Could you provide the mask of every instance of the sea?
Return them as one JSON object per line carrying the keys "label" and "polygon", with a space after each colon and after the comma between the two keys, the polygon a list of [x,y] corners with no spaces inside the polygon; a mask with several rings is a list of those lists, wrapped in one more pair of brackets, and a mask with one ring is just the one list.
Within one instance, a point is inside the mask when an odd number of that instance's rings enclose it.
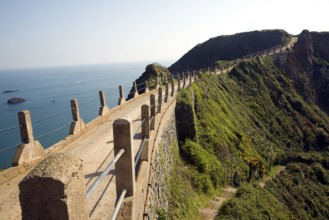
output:
{"label": "sea", "polygon": [[[97,117],[100,105],[99,96],[99,91],[102,90],[105,94],[107,105],[111,108],[118,104],[119,94],[119,85],[123,86],[126,98],[134,82],[145,70],[145,67],[151,62],[131,62],[129,63],[105,64],[62,67],[10,70],[0,70],[0,168],[5,168],[10,167],[16,150],[16,146],[20,144],[21,140],[18,121],[18,112],[29,109],[32,122],[34,136],[42,145],[45,149],[49,147],[68,136],[72,117],[70,105],[70,100],[77,98],[81,117],[86,124]],[[10,105],[6,102],[12,97],[18,97],[23,98],[27,101],[18,104]],[[162,61],[158,63],[168,67],[173,61]]]}

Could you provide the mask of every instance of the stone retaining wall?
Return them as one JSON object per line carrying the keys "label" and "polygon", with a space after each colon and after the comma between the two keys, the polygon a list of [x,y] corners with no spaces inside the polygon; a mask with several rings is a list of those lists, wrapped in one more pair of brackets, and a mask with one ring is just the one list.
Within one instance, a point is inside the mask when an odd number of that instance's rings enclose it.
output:
{"label": "stone retaining wall", "polygon": [[144,219],[159,219],[159,213],[164,213],[168,212],[169,200],[169,196],[170,194],[167,183],[172,171],[174,156],[173,152],[178,149],[178,145],[176,131],[176,125],[175,112],[171,111],[169,116],[170,118],[164,126],[161,136],[160,145],[154,149],[151,162],[151,170],[149,186],[149,201],[146,208],[145,212]]}

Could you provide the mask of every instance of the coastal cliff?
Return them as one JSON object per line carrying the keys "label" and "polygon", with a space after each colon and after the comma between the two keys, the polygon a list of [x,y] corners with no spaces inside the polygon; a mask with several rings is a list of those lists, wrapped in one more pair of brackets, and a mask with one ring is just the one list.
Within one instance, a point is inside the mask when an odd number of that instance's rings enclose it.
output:
{"label": "coastal cliff", "polygon": [[[328,100],[329,76],[328,51],[323,50],[329,39],[328,33],[318,33],[305,30],[298,37],[298,41],[292,50],[267,57],[245,60],[239,63],[227,74],[216,76],[204,71],[193,85],[179,92],[176,97],[175,124],[177,135],[170,135],[175,141],[168,145],[165,151],[158,151],[158,158],[162,165],[166,164],[160,173],[164,173],[161,194],[166,195],[164,209],[156,208],[158,217],[177,219],[198,219],[198,208],[207,206],[209,199],[218,194],[224,186],[229,185],[237,188],[236,195],[222,205],[218,212],[218,219],[246,218],[253,219],[325,219],[329,214],[329,208],[327,196],[329,192],[329,132]],[[190,60],[205,66],[211,61],[203,62],[196,57]],[[285,35],[275,43],[281,43],[290,37]],[[188,69],[192,67],[181,63],[179,68]],[[232,57],[237,57],[242,54],[233,54]],[[268,44],[270,48],[276,45]],[[171,161],[169,165],[165,161]],[[170,154],[165,152],[175,152]]]}

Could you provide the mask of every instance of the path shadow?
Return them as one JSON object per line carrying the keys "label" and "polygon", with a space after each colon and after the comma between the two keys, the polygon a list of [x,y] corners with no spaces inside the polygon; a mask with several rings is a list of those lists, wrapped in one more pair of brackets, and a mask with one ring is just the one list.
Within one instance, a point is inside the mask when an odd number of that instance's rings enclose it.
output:
{"label": "path shadow", "polygon": [[143,139],[144,136],[143,135],[140,131],[139,133],[137,133],[132,137],[135,139]]}
{"label": "path shadow", "polygon": [[113,180],[114,175],[112,175],[111,179],[109,181],[106,186],[104,190],[97,201],[96,202],[95,204],[91,210],[89,214],[89,216],[90,218],[95,211],[98,205],[102,199],[109,186]]}
{"label": "path shadow", "polygon": [[[102,172],[93,172],[95,173],[86,174],[85,177],[86,178],[92,178],[100,176]],[[110,172],[106,175],[114,175],[115,174],[115,170],[114,169],[110,170]]]}
{"label": "path shadow", "polygon": [[132,121],[134,122],[141,121],[141,118],[139,118],[134,120]]}
{"label": "path shadow", "polygon": [[[94,173],[89,174],[85,175],[85,178],[89,175],[96,173],[98,173],[100,169],[106,161],[113,151],[115,149],[112,149],[108,154],[106,157]],[[86,186],[90,183],[95,176],[96,176],[98,175],[93,175],[93,177],[92,175],[86,184]]]}

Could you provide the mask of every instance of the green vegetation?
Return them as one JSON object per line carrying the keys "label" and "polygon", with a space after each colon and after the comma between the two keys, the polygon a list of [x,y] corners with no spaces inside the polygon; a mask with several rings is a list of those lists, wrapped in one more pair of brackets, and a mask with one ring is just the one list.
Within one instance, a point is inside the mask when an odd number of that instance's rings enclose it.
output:
{"label": "green vegetation", "polygon": [[177,146],[175,147],[171,147],[173,156],[172,173],[170,176],[167,176],[167,183],[169,183],[170,193],[170,198],[169,209],[167,219],[198,219],[198,207],[202,206],[206,204],[206,196],[202,193],[198,192],[198,190],[194,190],[192,183],[192,177],[197,171],[186,166],[186,164],[180,157]]}
{"label": "green vegetation", "polygon": [[[157,63],[153,63],[146,66],[145,72],[137,79],[136,78],[137,89],[139,94],[144,93],[145,91],[145,82],[147,81],[149,89],[151,90],[155,88],[156,84],[156,80],[158,79],[159,86],[160,85],[162,85],[165,80],[166,79],[170,77],[171,75],[167,68]],[[132,87],[128,95],[128,100],[132,98],[133,94],[134,88]]]}
{"label": "green vegetation", "polygon": [[266,190],[262,188],[256,184],[253,185],[249,184],[243,184],[238,190],[234,198],[227,202],[223,205],[217,219],[257,219],[261,220],[266,219],[290,219],[287,211],[283,204],[278,201],[275,196]]}
{"label": "green vegetation", "polygon": [[[306,219],[315,218],[322,219],[329,214],[329,176],[328,172],[329,164],[329,117],[313,103],[306,102],[295,88],[294,81],[286,75],[284,71],[273,63],[271,58],[254,60],[242,62],[228,74],[217,76],[202,74],[199,80],[190,87],[177,95],[177,107],[181,104],[194,109],[183,114],[193,114],[195,128],[197,137],[193,138],[180,139],[179,153],[180,157],[177,157],[176,172],[171,181],[171,190],[172,198],[169,212],[172,219],[196,219],[195,208],[226,184],[240,187],[235,198],[225,204],[219,211],[218,219]],[[269,181],[264,188],[259,187],[255,182],[269,172],[275,165],[287,165],[286,169]],[[178,130],[179,137],[182,131]]]}
{"label": "green vegetation", "polygon": [[158,79],[158,83],[161,85],[163,84],[164,80],[170,76],[170,72],[164,67],[159,64],[155,63],[147,66],[145,72],[148,76],[148,78],[143,81],[148,80],[148,85],[150,89],[154,89],[156,84],[156,79]]}

